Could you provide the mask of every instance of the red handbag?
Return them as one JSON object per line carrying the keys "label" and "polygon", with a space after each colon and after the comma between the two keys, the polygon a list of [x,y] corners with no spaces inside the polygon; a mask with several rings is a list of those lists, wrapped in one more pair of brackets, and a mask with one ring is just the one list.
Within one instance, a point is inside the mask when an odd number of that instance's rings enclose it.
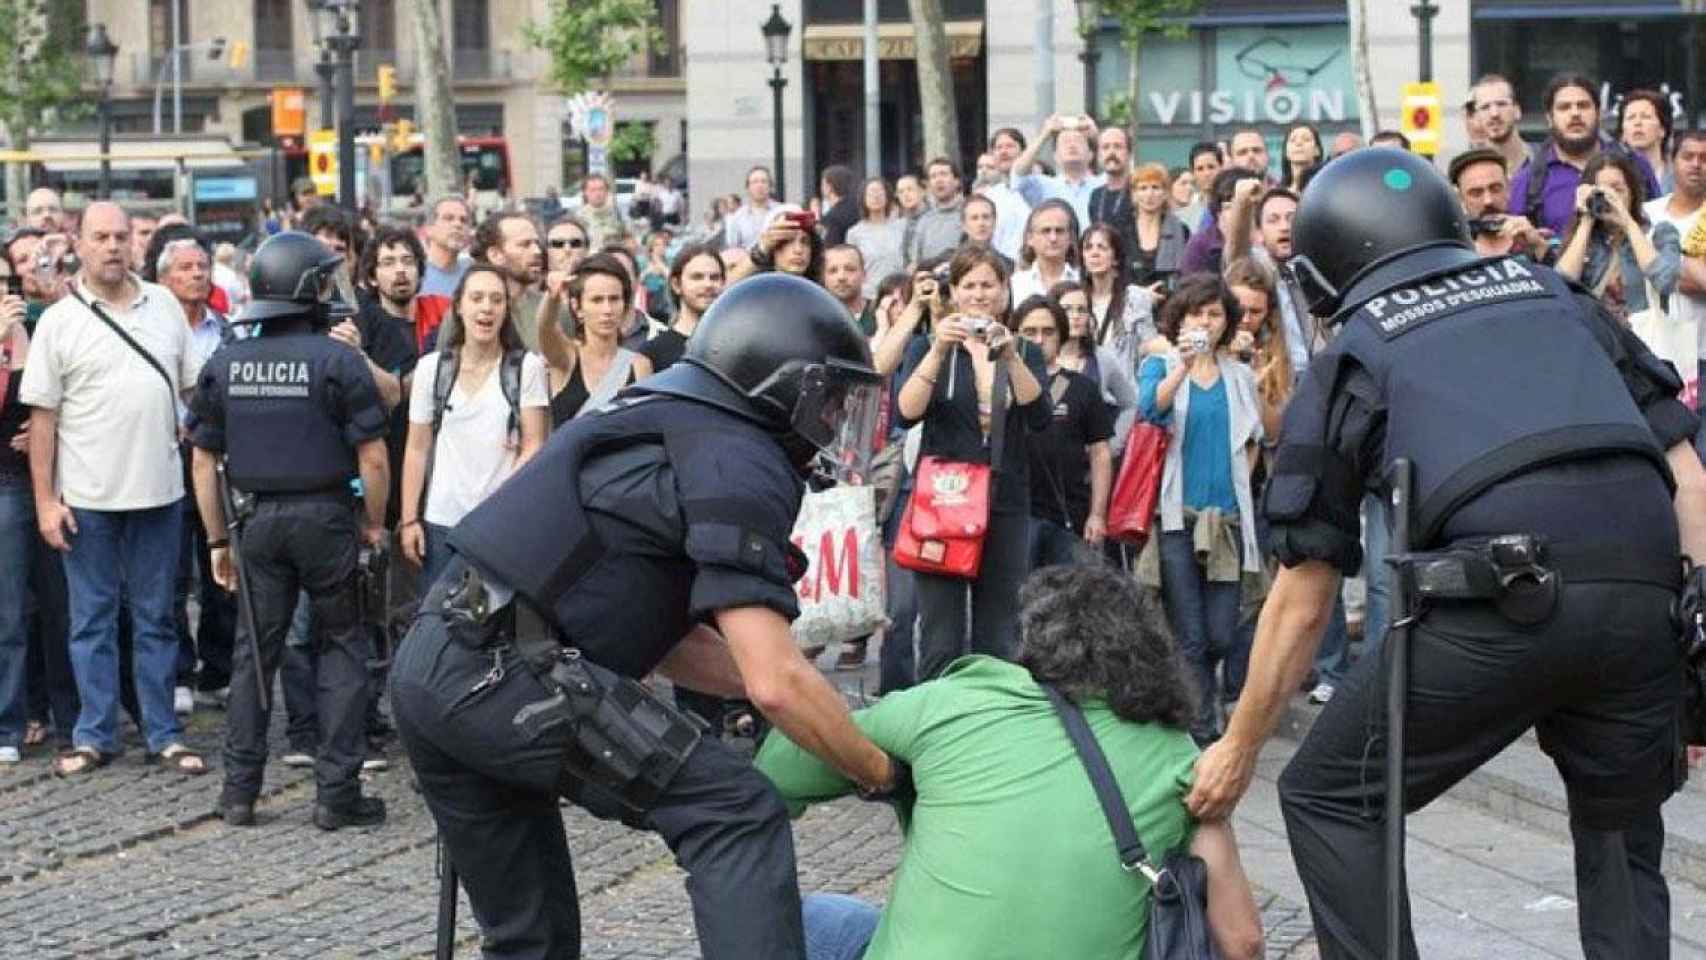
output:
{"label": "red handbag", "polygon": [[1007,369],[999,366],[992,390],[990,464],[949,460],[934,456],[921,457],[915,475],[915,487],[901,518],[893,553],[898,566],[921,573],[972,580],[978,576],[989,522],[992,488],[1003,455],[1006,411]]}
{"label": "red handbag", "polygon": [[1109,539],[1141,546],[1152,532],[1166,455],[1171,436],[1166,428],[1139,419],[1134,422],[1128,434],[1120,470],[1110,495],[1106,534]]}

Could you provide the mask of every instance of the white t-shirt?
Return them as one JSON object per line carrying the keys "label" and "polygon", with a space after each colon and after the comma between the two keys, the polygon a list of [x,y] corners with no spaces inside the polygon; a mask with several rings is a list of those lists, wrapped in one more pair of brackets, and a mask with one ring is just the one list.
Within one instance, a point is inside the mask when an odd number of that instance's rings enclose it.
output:
{"label": "white t-shirt", "polygon": [[[1680,289],[1672,293],[1669,299],[1669,315],[1679,320],[1692,320],[1699,325],[1699,357],[1706,360],[1706,296],[1683,294]],[[1645,203],[1644,210],[1651,224],[1670,223],[1675,227],[1681,239],[1686,239],[1695,226],[1706,203],[1685,217],[1676,217],[1670,214],[1667,209],[1670,199],[1669,195]],[[1692,375],[1685,375],[1685,379],[1692,379]]]}
{"label": "white t-shirt", "polygon": [[[496,364],[472,397],[468,397],[460,376],[453,387],[435,443],[434,457],[424,521],[445,527],[457,523],[514,472],[519,451],[508,434],[510,408],[501,388],[501,372]],[[409,422],[431,425],[439,355],[437,351],[421,356],[410,388]],[[549,402],[543,360],[539,354],[527,353],[522,363],[520,402],[522,408],[546,408]]]}
{"label": "white t-shirt", "polygon": [[[149,352],[172,379],[170,391],[152,366],[102,321],[71,296],[46,309],[38,324],[20,384],[20,402],[57,411],[56,486],[67,505],[83,509],[123,511],[157,508],[180,500],[184,495],[178,436],[177,401],[182,390],[195,385],[201,366],[182,307],[168,289],[133,278],[140,291],[129,304],[100,303],[112,320]],[[79,279],[78,294],[92,303],[97,298]]]}

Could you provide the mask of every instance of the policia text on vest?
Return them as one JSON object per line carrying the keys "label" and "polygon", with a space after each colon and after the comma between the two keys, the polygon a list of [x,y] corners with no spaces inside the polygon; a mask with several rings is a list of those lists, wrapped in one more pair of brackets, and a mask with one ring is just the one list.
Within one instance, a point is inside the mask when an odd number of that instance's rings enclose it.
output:
{"label": "policia text on vest", "polygon": [[1535,278],[1532,269],[1516,259],[1504,259],[1395,290],[1372,299],[1364,307],[1384,337],[1389,340],[1401,335],[1427,320],[1468,306],[1489,305],[1550,295],[1547,288]]}

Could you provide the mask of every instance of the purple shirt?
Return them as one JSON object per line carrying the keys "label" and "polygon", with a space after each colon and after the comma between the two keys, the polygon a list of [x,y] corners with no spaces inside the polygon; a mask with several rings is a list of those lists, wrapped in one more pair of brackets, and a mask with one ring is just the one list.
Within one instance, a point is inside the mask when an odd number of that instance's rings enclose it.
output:
{"label": "purple shirt", "polygon": [[[1551,229],[1555,234],[1563,234],[1574,215],[1576,190],[1581,181],[1581,170],[1560,159],[1554,145],[1548,144],[1545,178],[1541,192],[1541,213],[1537,225]],[[1509,192],[1509,212],[1523,215],[1529,181],[1535,168],[1532,160],[1518,172],[1511,182]],[[1659,186],[1651,166],[1642,155],[1630,153],[1644,180],[1643,192],[1646,199],[1658,197]],[[1609,144],[1602,141],[1601,149],[1608,148]]]}

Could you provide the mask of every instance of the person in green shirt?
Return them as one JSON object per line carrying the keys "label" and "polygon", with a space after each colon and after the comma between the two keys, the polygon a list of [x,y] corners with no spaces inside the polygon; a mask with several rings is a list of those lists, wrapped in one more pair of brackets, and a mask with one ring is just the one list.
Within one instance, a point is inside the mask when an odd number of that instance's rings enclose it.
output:
{"label": "person in green shirt", "polygon": [[[804,907],[809,960],[924,960],[1067,957],[1077,960],[1131,960],[1141,955],[1150,901],[1148,880],[1123,869],[1090,779],[1038,681],[1048,682],[1080,705],[1121,786],[1138,835],[1156,860],[1187,844],[1209,867],[1209,923],[1223,958],[1261,957],[1264,948],[1259,916],[1228,823],[1194,823],[1183,804],[1198,751],[1187,732],[1196,695],[1156,602],[1112,568],[1048,567],[1034,574],[1020,591],[1020,643],[1014,663],[980,654],[959,659],[937,680],[892,695],[853,715],[860,729],[889,754],[910,764],[917,800],[898,807],[906,843],[886,910],[833,894],[809,896]],[[772,732],[756,759],[796,816],[808,805],[852,792],[854,784],[779,733]]]}

